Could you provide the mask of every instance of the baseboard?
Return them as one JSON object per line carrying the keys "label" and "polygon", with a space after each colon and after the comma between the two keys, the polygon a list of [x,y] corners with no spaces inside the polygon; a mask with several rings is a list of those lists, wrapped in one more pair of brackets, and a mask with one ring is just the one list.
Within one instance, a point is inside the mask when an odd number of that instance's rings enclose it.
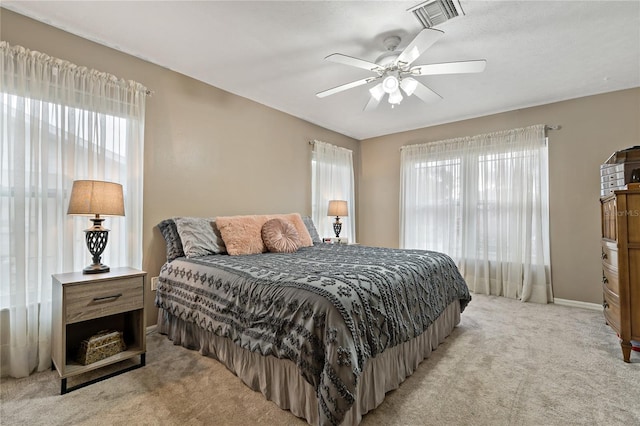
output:
{"label": "baseboard", "polygon": [[157,324],[156,324],[146,327],[146,334],[148,335],[153,333],[157,331]]}
{"label": "baseboard", "polygon": [[553,303],[564,306],[576,307],[580,308],[593,310],[602,311],[602,305],[596,303],[592,303],[572,300],[566,299],[554,298]]}

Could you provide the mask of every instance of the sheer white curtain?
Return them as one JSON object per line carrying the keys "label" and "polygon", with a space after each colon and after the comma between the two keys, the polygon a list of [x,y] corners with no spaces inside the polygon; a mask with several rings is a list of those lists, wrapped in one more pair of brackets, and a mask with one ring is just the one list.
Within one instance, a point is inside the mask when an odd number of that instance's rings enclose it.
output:
{"label": "sheer white curtain", "polygon": [[355,207],[353,157],[351,150],[320,141],[314,141],[314,145],[312,157],[312,218],[321,238],[335,236],[332,225],[336,218],[327,216],[329,200],[347,200],[348,216],[339,218],[343,225],[340,237],[347,237],[350,243],[355,242]]}
{"label": "sheer white curtain", "polygon": [[401,247],[427,249],[447,253],[456,261],[472,292],[503,296],[541,303],[552,301],[552,290],[550,276],[547,149],[544,124],[530,127],[476,136],[402,147],[401,156]]}
{"label": "sheer white curtain", "polygon": [[116,182],[123,185],[125,202],[125,217],[108,217],[104,225],[111,230],[108,245],[103,255],[104,263],[114,267],[123,266],[142,267],[142,215],[144,122],[146,89],[138,83],[120,80],[111,75],[92,70],[5,42],[0,42],[0,337],[0,372],[2,376],[22,377],[50,367],[51,295],[51,273],[78,271],[92,262],[82,232],[91,225],[88,218],[66,215],[72,182],[78,179],[92,179]]}

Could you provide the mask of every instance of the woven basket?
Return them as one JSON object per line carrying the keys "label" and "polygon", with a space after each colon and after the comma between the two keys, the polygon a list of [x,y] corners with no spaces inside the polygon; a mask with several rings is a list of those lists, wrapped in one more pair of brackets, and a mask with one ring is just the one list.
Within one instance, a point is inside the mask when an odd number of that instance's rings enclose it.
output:
{"label": "woven basket", "polygon": [[87,339],[82,341],[79,348],[76,360],[83,365],[88,365],[117,354],[125,350],[126,348],[124,341],[122,332],[105,330],[106,331],[101,331]]}

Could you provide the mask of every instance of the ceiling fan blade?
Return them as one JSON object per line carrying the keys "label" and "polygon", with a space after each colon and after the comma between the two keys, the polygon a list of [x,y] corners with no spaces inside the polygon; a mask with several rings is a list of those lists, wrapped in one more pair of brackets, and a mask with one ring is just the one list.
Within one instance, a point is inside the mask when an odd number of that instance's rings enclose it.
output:
{"label": "ceiling fan blade", "polygon": [[408,65],[417,59],[423,53],[444,35],[444,32],[430,28],[422,29],[403,51],[396,60],[396,64],[400,64],[400,63]]}
{"label": "ceiling fan blade", "polygon": [[369,77],[364,79],[363,79],[344,84],[327,90],[316,93],[316,97],[323,98],[330,95],[346,90],[366,84],[378,78],[379,77]]}
{"label": "ceiling fan blade", "polygon": [[416,76],[450,74],[475,73],[483,72],[486,66],[486,60],[471,60],[469,61],[451,62],[445,63],[422,65],[415,66],[410,69],[410,73],[415,76]]}
{"label": "ceiling fan blade", "polygon": [[441,100],[442,98],[441,96],[421,83],[416,81],[417,84],[413,92],[413,94],[426,103],[429,103]]}
{"label": "ceiling fan blade", "polygon": [[382,71],[385,69],[374,63],[360,59],[338,53],[334,53],[326,57],[324,59],[332,62],[339,63],[351,66],[368,70],[374,72],[378,71]]}

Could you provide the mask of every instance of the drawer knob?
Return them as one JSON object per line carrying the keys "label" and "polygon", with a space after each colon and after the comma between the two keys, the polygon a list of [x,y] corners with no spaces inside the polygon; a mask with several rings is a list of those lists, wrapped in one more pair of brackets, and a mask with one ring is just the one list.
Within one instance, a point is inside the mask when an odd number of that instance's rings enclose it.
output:
{"label": "drawer knob", "polygon": [[609,259],[608,258],[607,252],[606,254],[603,250],[602,255],[603,256],[601,256],[603,260]]}
{"label": "drawer knob", "polygon": [[107,301],[111,299],[116,299],[122,296],[122,293],[118,293],[118,294],[108,296],[98,297],[94,297],[93,300],[95,302],[100,302]]}
{"label": "drawer knob", "polygon": [[602,277],[602,282],[603,284],[607,284],[608,282],[608,278],[605,276]]}
{"label": "drawer knob", "polygon": [[609,305],[607,301],[605,300],[604,299],[602,305],[604,309],[608,309],[609,307]]}

